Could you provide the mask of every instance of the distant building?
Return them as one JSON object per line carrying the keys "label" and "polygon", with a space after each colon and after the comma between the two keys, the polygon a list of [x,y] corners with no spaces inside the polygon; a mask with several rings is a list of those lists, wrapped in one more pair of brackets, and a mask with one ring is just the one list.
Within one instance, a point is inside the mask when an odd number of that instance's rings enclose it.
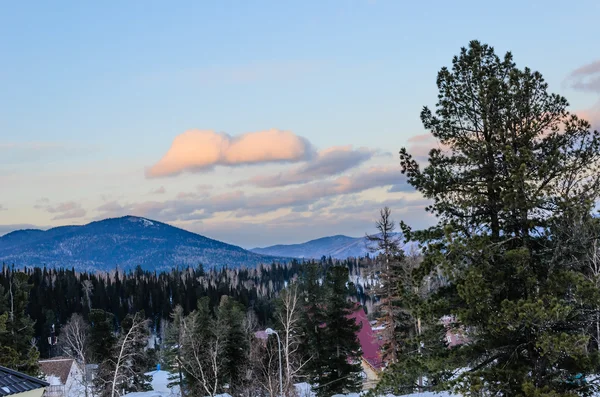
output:
{"label": "distant building", "polygon": [[45,375],[49,385],[43,397],[72,397],[83,395],[84,387],[84,383],[83,372],[76,360],[70,358],[59,357],[46,360],[41,360],[39,364],[41,372]]}
{"label": "distant building", "polygon": [[449,347],[453,347],[461,345],[469,342],[466,332],[463,327],[459,324],[454,316],[446,316],[441,319],[442,324],[446,327],[446,341]]}
{"label": "distant building", "polygon": [[15,397],[41,397],[45,391],[48,385],[48,383],[41,380],[4,367],[0,366],[0,397],[8,396]]}

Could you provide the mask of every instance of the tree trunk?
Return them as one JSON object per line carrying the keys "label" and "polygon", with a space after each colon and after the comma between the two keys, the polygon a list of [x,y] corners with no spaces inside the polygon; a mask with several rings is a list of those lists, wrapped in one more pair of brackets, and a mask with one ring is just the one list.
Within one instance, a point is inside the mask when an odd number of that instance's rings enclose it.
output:
{"label": "tree trunk", "polygon": [[[419,375],[418,384],[418,392],[421,393],[423,392],[423,379],[422,374]],[[419,316],[417,319],[417,335],[420,336],[421,334],[421,320]],[[418,352],[420,356],[421,354],[421,341],[419,337],[418,339]]]}

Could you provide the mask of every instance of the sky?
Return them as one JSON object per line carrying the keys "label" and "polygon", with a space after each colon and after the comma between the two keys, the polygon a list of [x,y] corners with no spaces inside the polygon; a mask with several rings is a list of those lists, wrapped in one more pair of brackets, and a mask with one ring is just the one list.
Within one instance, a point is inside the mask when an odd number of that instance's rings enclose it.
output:
{"label": "sky", "polygon": [[600,44],[598,37],[599,1],[442,1],[414,2],[390,0],[284,1],[130,1],[124,2],[4,2],[0,14],[0,234],[27,227],[47,228],[67,224],[79,224],[129,214],[151,218],[246,248],[304,241],[334,234],[357,236],[372,232],[379,208],[389,205],[394,219],[421,228],[436,221],[424,211],[427,202],[407,185],[399,167],[398,152],[402,146],[421,152],[431,145],[418,116],[422,107],[436,105],[436,73],[473,38],[492,45],[500,55],[511,50],[518,66],[542,71],[551,91],[567,96],[572,110],[600,126]]}

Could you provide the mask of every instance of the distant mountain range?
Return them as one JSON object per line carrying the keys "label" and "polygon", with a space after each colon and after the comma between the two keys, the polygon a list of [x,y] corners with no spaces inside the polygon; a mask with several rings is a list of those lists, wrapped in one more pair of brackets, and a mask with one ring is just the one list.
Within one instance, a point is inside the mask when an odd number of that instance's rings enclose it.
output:
{"label": "distant mountain range", "polygon": [[253,266],[263,263],[289,260],[289,258],[267,256],[215,240],[156,221],[132,216],[126,216],[94,222],[81,226],[65,226],[53,228],[46,231],[32,229],[15,231],[0,237],[0,263],[11,264],[18,266],[38,266],[74,268],[78,270],[92,270],[109,271],[115,269],[132,269],[139,265],[148,270],[164,270],[179,266],[195,266],[199,264],[206,266]]}
{"label": "distant mountain range", "polygon": [[261,248],[257,248],[251,249],[252,252],[264,255],[279,256],[295,258],[319,259],[323,256],[329,257],[330,256],[335,259],[345,259],[349,257],[365,257],[369,251],[367,247],[368,242],[366,237],[352,237],[341,235],[336,236],[324,237],[299,244],[285,245],[277,245]]}

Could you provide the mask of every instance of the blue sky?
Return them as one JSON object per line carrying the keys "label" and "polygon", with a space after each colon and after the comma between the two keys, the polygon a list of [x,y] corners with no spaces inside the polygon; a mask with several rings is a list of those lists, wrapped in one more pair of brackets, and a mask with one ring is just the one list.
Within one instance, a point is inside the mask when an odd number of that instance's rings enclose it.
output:
{"label": "blue sky", "polygon": [[[556,1],[453,2],[353,1],[151,2],[12,2],[3,4],[0,19],[0,234],[26,225],[51,226],[82,223],[128,213],[155,218],[245,247],[301,241],[332,234],[360,235],[371,230],[379,205],[391,204],[396,220],[405,219],[419,227],[431,222],[418,195],[402,188],[396,152],[424,131],[419,120],[420,107],[436,103],[435,73],[474,38],[490,44],[499,52],[512,51],[518,64],[542,71],[552,90],[568,97],[574,111],[585,111],[594,119],[599,113],[600,91],[571,89],[566,81],[572,71],[600,60],[597,17],[600,13],[599,1],[560,2]],[[198,130],[191,141],[204,146],[216,136],[232,145],[244,134],[271,130],[286,131],[309,145],[285,162],[248,158],[239,164],[228,154],[208,168],[153,178],[148,172],[168,153],[176,137],[189,130]],[[250,138],[255,145],[279,145],[283,134]],[[280,175],[287,183],[260,187],[255,180]],[[332,171],[325,166],[334,163],[339,167]],[[397,187],[391,173],[398,171]]]}

